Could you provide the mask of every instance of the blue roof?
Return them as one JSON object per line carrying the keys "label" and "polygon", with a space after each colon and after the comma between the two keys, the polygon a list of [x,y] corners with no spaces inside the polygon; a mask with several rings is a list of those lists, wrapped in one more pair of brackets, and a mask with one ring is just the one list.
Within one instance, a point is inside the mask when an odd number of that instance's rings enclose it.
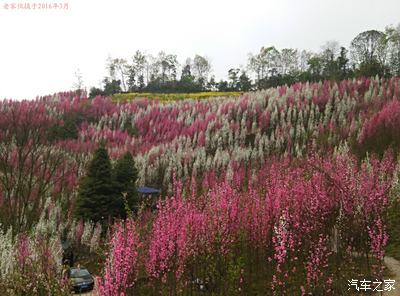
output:
{"label": "blue roof", "polygon": [[162,190],[158,189],[142,186],[144,187],[138,187],[137,190],[139,193],[148,194],[154,194],[162,192],[160,191]]}

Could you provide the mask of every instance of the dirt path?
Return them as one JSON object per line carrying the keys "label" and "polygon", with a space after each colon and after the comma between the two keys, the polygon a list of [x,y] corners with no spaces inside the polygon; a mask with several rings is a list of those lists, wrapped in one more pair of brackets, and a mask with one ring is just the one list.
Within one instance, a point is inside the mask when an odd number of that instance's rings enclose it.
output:
{"label": "dirt path", "polygon": [[392,257],[388,256],[386,256],[384,260],[385,265],[389,268],[391,274],[390,279],[395,280],[395,286],[394,284],[395,289],[389,292],[387,291],[383,292],[383,296],[400,296],[400,262]]}

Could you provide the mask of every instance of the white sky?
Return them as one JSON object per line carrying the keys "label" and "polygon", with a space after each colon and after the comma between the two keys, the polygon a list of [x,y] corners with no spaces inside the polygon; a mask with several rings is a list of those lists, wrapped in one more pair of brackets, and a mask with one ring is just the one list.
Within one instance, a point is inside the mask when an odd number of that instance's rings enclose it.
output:
{"label": "white sky", "polygon": [[[225,78],[229,68],[247,64],[248,52],[257,53],[262,46],[275,45],[278,49],[288,47],[318,51],[327,40],[336,40],[342,45],[348,47],[351,40],[360,32],[371,29],[383,30],[387,24],[397,25],[400,21],[400,0],[373,1],[369,0],[278,0],[248,0],[244,1],[230,0],[130,0],[98,1],[94,0],[16,0],[10,1],[0,0],[0,98],[29,99],[42,95],[71,89],[75,80],[74,73],[79,67],[87,88],[101,85],[101,81],[106,74],[105,63],[109,54],[113,57],[130,58],[137,49],[156,55],[160,50],[177,55],[182,64],[187,57],[192,57],[196,54],[205,55],[211,59],[216,79]],[[69,10],[6,10],[3,5],[14,3],[56,3],[68,3]]]}

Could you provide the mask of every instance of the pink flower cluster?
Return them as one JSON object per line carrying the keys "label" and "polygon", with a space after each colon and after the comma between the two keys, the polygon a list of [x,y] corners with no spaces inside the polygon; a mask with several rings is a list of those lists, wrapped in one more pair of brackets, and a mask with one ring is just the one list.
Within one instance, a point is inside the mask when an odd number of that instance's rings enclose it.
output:
{"label": "pink flower cluster", "polygon": [[138,248],[139,244],[135,223],[131,218],[126,221],[117,223],[114,226],[113,232],[110,244],[111,249],[105,264],[104,274],[100,277],[96,279],[96,287],[97,295],[106,296],[123,296],[133,286],[136,279],[137,273]]}
{"label": "pink flower cluster", "polygon": [[381,110],[373,115],[370,119],[365,121],[363,126],[359,140],[360,143],[364,143],[369,139],[387,134],[395,139],[400,137],[400,98],[398,98],[393,100],[386,103]]}
{"label": "pink flower cluster", "polygon": [[[217,182],[205,193],[199,196],[182,193],[182,185],[178,186],[174,196],[158,203],[158,208],[149,238],[144,239],[149,242],[147,258],[144,259],[146,271],[151,278],[157,279],[166,285],[172,285],[171,278],[185,286],[192,265],[201,266],[204,256],[218,260],[232,256],[243,256],[248,248],[265,258],[273,275],[270,287],[278,294],[284,291],[285,282],[299,270],[304,269],[306,274],[307,289],[311,289],[322,279],[328,287],[332,281],[331,275],[324,273],[333,250],[331,244],[333,228],[337,227],[342,236],[353,238],[342,242],[346,253],[346,245],[369,236],[368,243],[375,254],[381,256],[388,237],[379,219],[386,205],[388,189],[391,183],[392,159],[388,156],[381,161],[372,159],[358,167],[356,159],[344,154],[324,159],[314,156],[300,162],[288,159],[266,162],[258,174],[263,177],[248,183],[246,190],[242,191],[242,187],[229,182]],[[251,281],[250,274],[243,273],[244,282]],[[364,233],[359,233],[358,225],[365,225]],[[354,248],[363,247],[355,244]],[[337,224],[338,218],[342,223]]]}

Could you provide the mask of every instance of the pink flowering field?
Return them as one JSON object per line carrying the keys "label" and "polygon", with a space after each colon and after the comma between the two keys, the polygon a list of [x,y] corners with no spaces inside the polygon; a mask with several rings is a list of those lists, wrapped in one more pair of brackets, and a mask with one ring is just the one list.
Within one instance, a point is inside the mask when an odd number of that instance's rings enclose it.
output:
{"label": "pink flowering field", "polygon": [[[67,237],[83,254],[76,259],[86,265],[96,278],[94,295],[110,296],[143,295],[348,295],[348,281],[352,279],[382,280],[388,277],[383,261],[388,247],[396,242],[396,223],[400,223],[398,208],[400,191],[398,157],[400,141],[400,78],[381,79],[361,78],[339,82],[301,83],[244,94],[238,97],[216,97],[200,100],[189,99],[163,102],[146,98],[116,103],[109,97],[87,98],[85,94],[59,93],[29,101],[0,100],[0,295],[67,295],[71,292],[63,275],[61,237]],[[114,220],[105,231],[98,222],[76,220],[74,213],[80,181],[94,152],[103,142],[113,163],[126,152],[132,153],[138,172],[137,185],[161,188],[161,194],[152,207],[142,207],[124,220]]]}

